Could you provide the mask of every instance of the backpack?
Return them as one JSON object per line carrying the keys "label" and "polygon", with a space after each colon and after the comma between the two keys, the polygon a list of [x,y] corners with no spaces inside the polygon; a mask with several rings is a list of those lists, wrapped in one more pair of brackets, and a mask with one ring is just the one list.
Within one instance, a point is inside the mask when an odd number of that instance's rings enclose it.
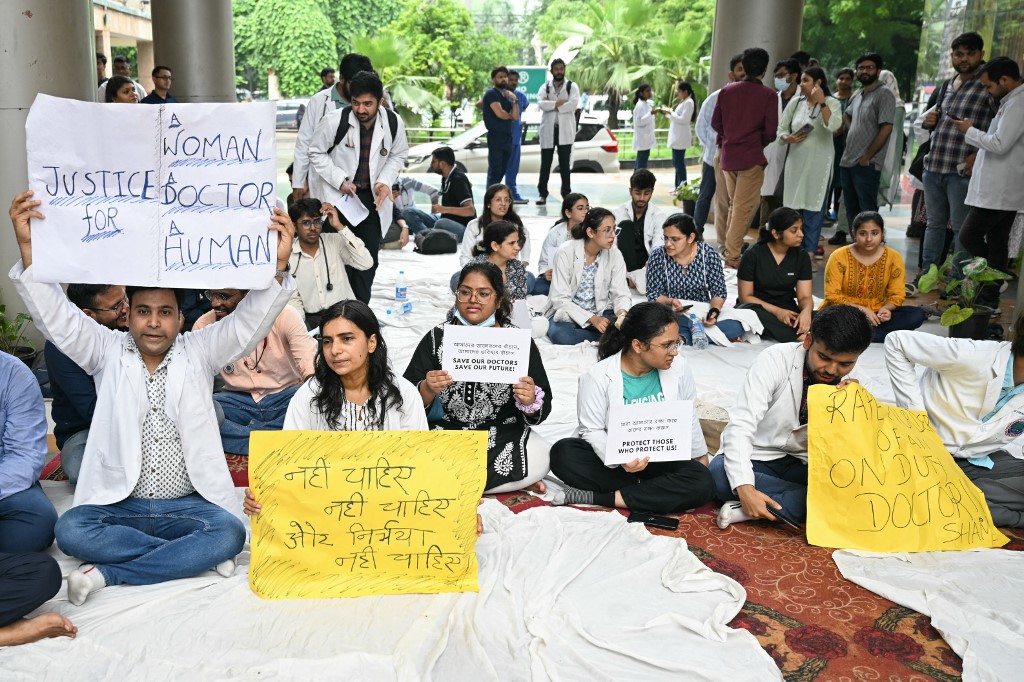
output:
{"label": "backpack", "polygon": [[[335,134],[333,143],[327,151],[328,156],[345,137],[350,127],[349,118],[352,109],[351,106],[345,106],[341,111],[341,117]],[[392,137],[392,142],[396,138],[398,126],[398,118],[394,111],[390,109],[385,109]]]}
{"label": "backpack", "polygon": [[[583,112],[583,108],[578,106],[574,112],[574,116],[577,127],[579,126],[580,119]],[[571,91],[573,84],[572,80],[566,79],[566,92],[567,96],[571,96]],[[550,96],[551,82],[549,79],[545,84],[548,96]]]}
{"label": "backpack", "polygon": [[452,254],[457,252],[459,246],[459,242],[453,233],[440,229],[426,229],[415,235],[415,252],[428,255]]}

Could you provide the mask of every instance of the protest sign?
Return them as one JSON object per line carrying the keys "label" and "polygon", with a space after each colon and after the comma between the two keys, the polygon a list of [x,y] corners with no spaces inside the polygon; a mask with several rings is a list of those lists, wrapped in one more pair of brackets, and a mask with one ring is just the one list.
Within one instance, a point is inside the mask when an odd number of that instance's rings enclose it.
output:
{"label": "protest sign", "polygon": [[266,229],[276,197],[275,117],[273,103],[135,105],[90,103],[38,94],[26,122],[29,184],[46,219],[33,221],[33,266],[38,281],[97,283],[186,288],[266,288],[276,269],[276,232]]}
{"label": "protest sign", "polygon": [[693,418],[693,400],[672,400],[659,402],[623,405],[613,404],[610,409],[607,446],[604,457],[604,464],[621,464],[640,458],[649,457],[651,461],[676,461],[691,459],[691,437]]}
{"label": "protest sign", "polygon": [[346,597],[368,595],[477,591],[476,509],[486,481],[486,432],[471,431],[389,432],[342,432],[276,431],[252,433],[249,462],[251,488],[263,511],[253,518],[249,582],[254,593],[269,599]]}
{"label": "protest sign", "polygon": [[453,380],[513,384],[519,382],[522,377],[529,375],[529,360],[531,333],[529,329],[490,327],[474,327],[459,325],[446,325],[442,348],[442,369],[450,374]]}
{"label": "protest sign", "polygon": [[968,479],[946,449],[925,412],[908,410],[878,402],[866,389],[854,382],[841,389],[820,384],[809,388],[807,538],[811,545],[884,552],[910,552],[1003,546],[1009,540],[995,528],[982,492]]}

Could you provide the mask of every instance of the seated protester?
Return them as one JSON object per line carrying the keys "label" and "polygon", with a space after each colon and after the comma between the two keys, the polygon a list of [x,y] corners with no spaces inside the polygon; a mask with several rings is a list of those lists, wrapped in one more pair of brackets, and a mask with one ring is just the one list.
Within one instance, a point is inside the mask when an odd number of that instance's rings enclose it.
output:
{"label": "seated protester", "polygon": [[[317,344],[307,331],[301,314],[291,306],[287,306],[277,317],[269,333],[250,354],[229,363],[220,370],[223,388],[212,395],[223,415],[220,431],[224,452],[248,456],[249,452],[249,436],[252,431],[281,430],[291,398],[301,383],[313,374]],[[195,323],[194,330],[198,331],[228,317],[249,292],[236,289],[213,289],[205,293],[214,308]]]}
{"label": "seated protester", "polygon": [[410,177],[401,175],[392,187],[392,199],[396,208],[403,213],[403,218],[409,226],[410,232],[414,234],[425,228],[420,220],[411,220],[405,216],[405,212],[411,209],[415,209],[415,194],[419,192],[427,196],[432,204],[439,204],[443,197],[437,188]]}
{"label": "seated protester", "polygon": [[[682,301],[703,302],[711,304],[709,310],[702,322],[705,327],[717,325],[727,293],[721,259],[715,249],[706,243],[691,217],[681,212],[668,217],[663,226],[664,244],[652,249],[646,270],[646,299],[669,305],[677,316],[679,333],[688,346],[692,344],[691,322]],[[719,327],[729,340],[740,340],[744,334],[743,326],[738,320],[721,320]]]}
{"label": "seated protester", "polygon": [[550,321],[548,336],[552,343],[559,345],[574,345],[584,341],[597,341],[616,317],[628,310],[632,303],[626,281],[626,267],[621,252],[614,247],[618,231],[613,214],[603,207],[589,209],[582,223],[573,228],[573,240],[562,245],[554,257],[552,283],[545,315]]}
{"label": "seated protester", "polygon": [[[54,437],[61,454],[61,466],[71,484],[76,485],[96,402],[96,392],[94,379],[49,342],[43,346],[52,397],[51,413],[54,423]],[[127,330],[128,305],[124,287],[113,285],[77,284],[68,284],[67,297],[83,312],[101,325],[114,330]]]}
{"label": "seated protester", "polygon": [[921,308],[914,306],[902,306],[906,296],[906,273],[903,260],[899,252],[885,245],[884,221],[876,211],[865,211],[857,215],[850,224],[854,243],[837,249],[830,255],[825,272],[825,298],[820,308],[836,304],[851,304],[866,314],[874,330],[873,342],[881,344],[890,332],[898,330],[915,330],[923,324],[927,316]]}
{"label": "seated protester", "polygon": [[[983,493],[996,526],[1024,528],[1024,458],[1018,438],[1024,429],[1024,317],[1019,314],[1014,324],[1012,342],[947,338],[925,333],[902,330],[891,333],[884,339],[886,364],[899,407],[925,411],[947,449],[964,472]],[[918,367],[925,369],[918,379]]]}
{"label": "seated protester", "polygon": [[506,294],[500,271],[491,263],[475,262],[465,266],[461,272],[456,295],[457,304],[447,320],[429,331],[418,345],[404,374],[406,379],[416,385],[433,428],[449,430],[482,430],[488,432],[488,467],[485,493],[497,493],[525,489],[542,493],[546,490],[541,479],[549,472],[549,445],[529,428],[545,420],[550,413],[553,396],[536,344],[530,341],[529,374],[513,385],[492,383],[455,381],[442,368],[442,347],[445,328],[448,324],[490,327],[510,327],[511,304]]}
{"label": "seated protester", "polygon": [[661,210],[650,204],[656,181],[652,172],[644,168],[634,172],[630,179],[630,200],[614,210],[615,222],[621,231],[617,240],[617,246],[623,257],[628,271],[628,285],[642,294],[645,294],[646,278],[645,269],[650,251],[654,248],[665,217]]}
{"label": "seated protester", "polygon": [[510,190],[506,185],[499,184],[489,186],[484,196],[484,208],[479,219],[470,221],[462,238],[459,254],[460,266],[464,266],[477,255],[474,251],[480,242],[484,231],[488,225],[497,220],[504,220],[512,223],[522,230],[524,237],[524,243],[521,254],[524,265],[529,265],[530,250],[529,237],[521,219],[513,208],[513,202]]}
{"label": "seated protester", "polygon": [[563,199],[562,203],[561,216],[550,229],[544,240],[538,263],[539,275],[529,293],[540,295],[548,295],[553,274],[553,262],[558,249],[563,243],[572,239],[571,230],[577,225],[581,224],[589,208],[589,200],[582,194],[573,192],[567,194]]}
{"label": "seated protester", "polygon": [[469,222],[476,217],[472,186],[465,172],[456,167],[454,152],[449,146],[436,148],[431,154],[429,172],[441,175],[440,201],[433,200],[430,214],[411,206],[404,210],[403,214],[410,227],[410,231],[414,234],[426,229],[442,229],[451,233],[461,240]]}
{"label": "seated protester", "polygon": [[601,339],[598,350],[600,361],[580,378],[578,400],[579,436],[558,441],[551,449],[552,472],[566,484],[564,491],[555,491],[554,504],[592,504],[657,513],[677,513],[703,505],[712,498],[714,487],[707,465],[707,447],[695,410],[692,418],[691,459],[682,461],[650,462],[647,456],[619,465],[605,465],[602,460],[607,446],[609,417],[613,405],[696,399],[696,385],[687,363],[679,356],[679,328],[672,308],[659,303],[644,302],[636,305],[619,321],[609,326]]}
{"label": "seated protester", "polygon": [[110,584],[151,584],[194,575],[213,568],[226,577],[234,573],[234,557],[244,548],[246,529],[233,512],[238,502],[220,443],[212,396],[213,375],[232,359],[250,352],[269,332],[295,285],[285,271],[292,241],[292,224],[284,212],[275,208],[269,227],[279,232],[276,267],[285,284],[250,293],[227,319],[200,331],[179,335],[181,318],[175,289],[129,287],[129,333],[110,330],[90,319],[67,300],[58,284],[36,283],[33,272],[30,219],[44,219],[30,190],[14,198],[10,212],[22,258],[9,275],[43,335],[96,380],[97,398],[94,421],[105,428],[91,428],[73,506],[58,521],[54,532],[61,551],[86,562],[68,576],[68,600],[81,606],[89,594]]}
{"label": "seated protester", "polygon": [[721,448],[710,464],[717,497],[724,502],[718,514],[717,525],[723,530],[731,524],[756,519],[776,520],[770,509],[782,509],[789,518],[801,523],[806,519],[808,389],[813,383],[843,386],[859,357],[870,346],[872,333],[866,317],[852,306],[838,305],[829,307],[817,314],[802,342],[777,344],[762,351],[750,368],[722,436]]}
{"label": "seated protester", "polygon": [[0,553],[0,647],[12,646],[34,642],[41,639],[62,636],[74,638],[78,630],[70,620],[55,612],[47,612],[31,618],[24,618],[57,594],[63,584],[60,566],[54,558],[44,553]]}
{"label": "seated protester", "polygon": [[408,244],[410,231],[408,223],[405,219],[403,212],[399,207],[398,202],[394,199],[399,195],[400,189],[400,185],[396,182],[392,187],[393,206],[392,213],[392,222],[382,238],[381,248],[391,250],[399,250],[403,248]]}
{"label": "seated protester", "polygon": [[470,262],[488,262],[496,266],[501,271],[507,297],[512,303],[527,298],[527,274],[524,263],[518,259],[525,241],[525,236],[522,228],[506,220],[499,220],[490,223],[484,231],[481,240],[474,250],[474,258]]}
{"label": "seated protester", "polygon": [[771,212],[767,225],[760,229],[758,242],[743,253],[738,270],[738,307],[755,311],[764,328],[762,336],[784,342],[801,340],[810,327],[813,308],[811,260],[807,252],[801,248],[803,237],[801,215],[793,209],[782,207]]}
{"label": "seated protester", "polygon": [[[340,219],[336,207],[315,199],[304,199],[296,202],[289,209],[289,214],[296,227],[297,238],[292,247],[289,269],[294,279],[303,304],[307,329],[318,328],[321,312],[338,301],[355,298],[346,270],[346,266],[362,269],[367,269],[373,266],[372,256],[363,243]],[[322,234],[322,225],[326,221],[337,233]]]}
{"label": "seated protester", "polygon": [[[315,365],[315,374],[299,387],[288,407],[284,422],[284,430],[347,431],[426,431],[429,427],[421,399],[416,387],[404,378],[395,376],[390,367],[387,348],[377,318],[367,305],[357,300],[348,300],[334,304],[324,312]],[[246,489],[244,508],[246,514],[257,514],[262,510],[250,490]]]}

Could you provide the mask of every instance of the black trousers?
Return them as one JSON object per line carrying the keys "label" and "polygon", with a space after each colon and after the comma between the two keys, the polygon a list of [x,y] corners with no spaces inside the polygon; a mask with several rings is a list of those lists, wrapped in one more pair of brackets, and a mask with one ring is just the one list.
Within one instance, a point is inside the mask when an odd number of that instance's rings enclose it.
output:
{"label": "black trousers", "polygon": [[350,227],[354,234],[361,239],[372,257],[373,264],[370,269],[361,271],[346,265],[345,270],[355,297],[365,303],[370,303],[371,291],[378,265],[378,255],[382,239],[380,220],[374,202],[374,197],[372,191],[359,191],[356,196],[369,211],[369,216],[358,225]]}
{"label": "black trousers", "polygon": [[13,623],[36,609],[56,594],[62,585],[62,577],[59,565],[51,556],[41,553],[0,553],[0,627]]}
{"label": "black trousers", "polygon": [[619,492],[629,509],[660,514],[681,512],[701,506],[711,500],[714,494],[714,484],[709,468],[697,461],[651,462],[640,472],[630,473],[619,467],[610,468],[604,465],[589,443],[581,438],[566,438],[553,445],[550,452],[552,472],[568,485],[585,490],[602,493]]}
{"label": "black trousers", "polygon": [[[962,246],[973,256],[986,258],[990,267],[1005,272],[1008,264],[1008,239],[1016,215],[1016,211],[980,208],[972,206],[961,225],[959,239]],[[998,309],[1000,282],[985,284],[977,298],[977,302]]]}
{"label": "black trousers", "polygon": [[[572,144],[557,145],[559,164],[559,171],[561,179],[561,194],[563,198],[571,192],[571,158]],[[538,192],[540,197],[544,198],[548,197],[548,185],[552,163],[556,147],[541,149],[541,165],[538,183]],[[556,126],[554,134],[556,141],[558,136],[558,127]]]}

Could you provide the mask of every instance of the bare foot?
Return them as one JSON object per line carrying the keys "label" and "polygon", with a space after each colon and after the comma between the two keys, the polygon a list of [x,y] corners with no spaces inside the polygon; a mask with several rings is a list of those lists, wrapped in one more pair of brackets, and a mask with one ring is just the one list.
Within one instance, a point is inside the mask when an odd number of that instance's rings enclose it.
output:
{"label": "bare foot", "polygon": [[546,492],[546,487],[542,479],[524,488],[526,491],[542,495]]}
{"label": "bare foot", "polygon": [[77,633],[77,629],[72,622],[56,613],[43,613],[31,619],[22,619],[0,628],[0,646],[10,646],[24,644],[37,641],[41,639],[63,636],[74,638]]}

